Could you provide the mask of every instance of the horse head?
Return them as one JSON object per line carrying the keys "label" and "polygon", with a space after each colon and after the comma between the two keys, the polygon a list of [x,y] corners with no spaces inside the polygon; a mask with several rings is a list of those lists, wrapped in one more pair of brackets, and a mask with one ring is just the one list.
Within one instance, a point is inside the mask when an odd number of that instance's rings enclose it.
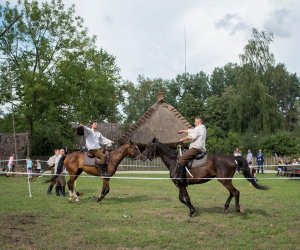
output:
{"label": "horse head", "polygon": [[158,139],[154,137],[150,143],[148,143],[146,147],[141,154],[141,155],[138,156],[138,159],[145,161],[147,159],[149,159],[151,161],[156,157],[157,153],[156,151],[157,147]]}
{"label": "horse head", "polygon": [[133,158],[135,159],[138,155],[142,154],[141,153],[138,147],[135,143],[130,140],[128,144],[129,144],[129,148],[127,150],[127,156],[131,157],[129,158]]}

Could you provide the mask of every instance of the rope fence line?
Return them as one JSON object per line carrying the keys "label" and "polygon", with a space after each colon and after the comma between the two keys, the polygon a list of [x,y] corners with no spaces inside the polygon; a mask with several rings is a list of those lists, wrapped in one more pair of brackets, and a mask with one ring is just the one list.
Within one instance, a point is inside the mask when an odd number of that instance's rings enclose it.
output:
{"label": "rope fence line", "polygon": [[[250,168],[267,167],[265,168],[276,167],[281,167],[292,166],[296,166],[294,167],[300,166],[300,164],[270,164],[266,165],[249,165]],[[131,167],[135,167],[138,165],[136,164],[121,164],[119,166]],[[26,161],[28,159],[15,159],[14,162]],[[10,160],[0,160],[0,164],[2,162],[7,162]],[[46,163],[48,161],[44,160],[40,160],[38,161]],[[32,161],[36,161],[38,159],[31,159]],[[148,166],[151,167],[161,167],[159,166]],[[140,160],[136,160],[136,162],[140,162]]]}
{"label": "rope fence line", "polygon": [[[83,174],[78,177],[85,178],[99,178],[103,179],[107,178],[112,179],[116,179],[147,180],[176,180],[181,178],[160,177],[141,177],[125,176],[127,177],[115,176],[108,177],[102,176],[95,176],[84,174]],[[46,173],[37,173],[17,172],[8,172],[0,171],[0,175],[3,174],[31,176],[35,175],[40,176],[53,176],[56,174]],[[211,178],[187,178],[185,179],[213,180],[237,180],[254,179],[258,179],[256,178],[234,177],[230,178],[222,178],[214,177],[216,178],[209,177]],[[263,180],[283,180],[296,179],[300,179],[300,177],[264,177]],[[141,171],[137,172],[134,173],[138,174],[149,174],[150,171],[146,173],[144,173]],[[75,176],[77,175],[72,175],[66,174],[64,176]],[[166,171],[166,173],[162,172],[161,174],[165,174],[170,173]],[[126,172],[125,174],[127,174],[130,172]],[[124,174],[124,172],[120,172],[122,173]]]}

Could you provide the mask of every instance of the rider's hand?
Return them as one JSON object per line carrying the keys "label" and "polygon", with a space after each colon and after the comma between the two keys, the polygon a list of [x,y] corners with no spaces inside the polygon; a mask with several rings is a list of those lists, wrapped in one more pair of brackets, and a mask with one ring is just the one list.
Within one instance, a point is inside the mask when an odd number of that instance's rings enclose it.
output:
{"label": "rider's hand", "polygon": [[183,132],[183,130],[179,130],[178,133],[178,134],[182,134]]}

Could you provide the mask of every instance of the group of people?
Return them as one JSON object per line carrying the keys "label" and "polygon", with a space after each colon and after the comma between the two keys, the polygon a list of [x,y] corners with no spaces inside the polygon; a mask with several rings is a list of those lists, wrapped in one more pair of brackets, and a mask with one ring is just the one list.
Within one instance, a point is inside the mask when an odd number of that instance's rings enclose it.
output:
{"label": "group of people", "polygon": [[[9,158],[7,162],[7,171],[6,175],[8,178],[13,171],[14,173],[15,163],[14,154],[10,154]],[[32,170],[34,165],[32,161],[28,156],[26,159],[26,169],[30,177],[31,179],[32,177]],[[36,160],[35,166],[36,168],[36,173],[41,173],[41,162],[40,160]],[[5,168],[1,167],[0,172],[5,171]]]}
{"label": "group of people", "polygon": [[[27,172],[28,174],[30,179],[32,179],[32,172],[33,164],[32,160],[28,157],[26,159],[26,166]],[[36,168],[36,172],[37,174],[41,173],[41,162],[40,160],[36,160],[36,165],[35,163]]]}
{"label": "group of people", "polygon": [[[64,166],[63,172],[59,175],[57,179],[50,183],[47,192],[47,194],[51,194],[52,192],[53,187],[55,186],[55,191],[57,196],[65,196],[65,188],[66,182],[65,178],[66,170]],[[58,165],[61,159],[62,160],[64,159],[61,157],[65,156],[65,149],[61,148],[62,149],[55,149],[54,151],[54,155],[50,157],[48,161],[47,162],[48,165],[51,170],[51,174],[56,174]]]}
{"label": "group of people", "polygon": [[[265,161],[264,156],[261,149],[260,148],[256,156],[257,171],[254,169],[256,174],[256,171],[257,173],[261,172],[263,175],[264,171],[264,163]],[[251,167],[253,163],[253,155],[250,149],[249,148],[247,154],[246,158],[249,165]],[[240,148],[236,148],[233,154],[235,156],[242,156],[242,152],[238,149]],[[240,170],[238,166],[237,167],[237,172],[240,173]]]}
{"label": "group of people", "polygon": [[281,176],[285,174],[283,173],[287,170],[287,166],[293,165],[296,166],[300,166],[300,158],[296,159],[297,158],[292,159],[292,161],[283,161],[285,160],[281,157],[279,157],[278,160],[278,164],[276,176]]}

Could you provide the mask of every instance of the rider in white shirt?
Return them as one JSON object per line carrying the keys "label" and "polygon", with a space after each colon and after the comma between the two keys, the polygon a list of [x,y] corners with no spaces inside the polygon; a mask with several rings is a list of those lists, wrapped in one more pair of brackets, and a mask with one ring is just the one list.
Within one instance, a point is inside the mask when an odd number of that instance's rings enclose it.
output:
{"label": "rider in white shirt", "polygon": [[186,180],[185,178],[186,174],[185,167],[189,160],[194,159],[196,155],[207,152],[205,146],[206,142],[206,128],[203,124],[203,121],[201,117],[195,117],[195,127],[191,129],[183,130],[178,131],[179,134],[185,133],[189,134],[181,139],[180,138],[180,142],[190,141],[191,142],[188,150],[183,153],[182,156],[179,157],[178,161],[177,178],[179,178],[179,182],[184,185],[186,184]]}
{"label": "rider in white shirt", "polygon": [[91,127],[91,128],[88,127],[84,125],[79,125],[84,128],[84,134],[86,141],[86,146],[90,154],[100,159],[100,164],[99,162],[100,167],[104,165],[105,161],[105,155],[101,149],[101,145],[107,146],[111,146],[114,142],[103,136],[97,129],[97,121],[93,121],[90,123]]}

